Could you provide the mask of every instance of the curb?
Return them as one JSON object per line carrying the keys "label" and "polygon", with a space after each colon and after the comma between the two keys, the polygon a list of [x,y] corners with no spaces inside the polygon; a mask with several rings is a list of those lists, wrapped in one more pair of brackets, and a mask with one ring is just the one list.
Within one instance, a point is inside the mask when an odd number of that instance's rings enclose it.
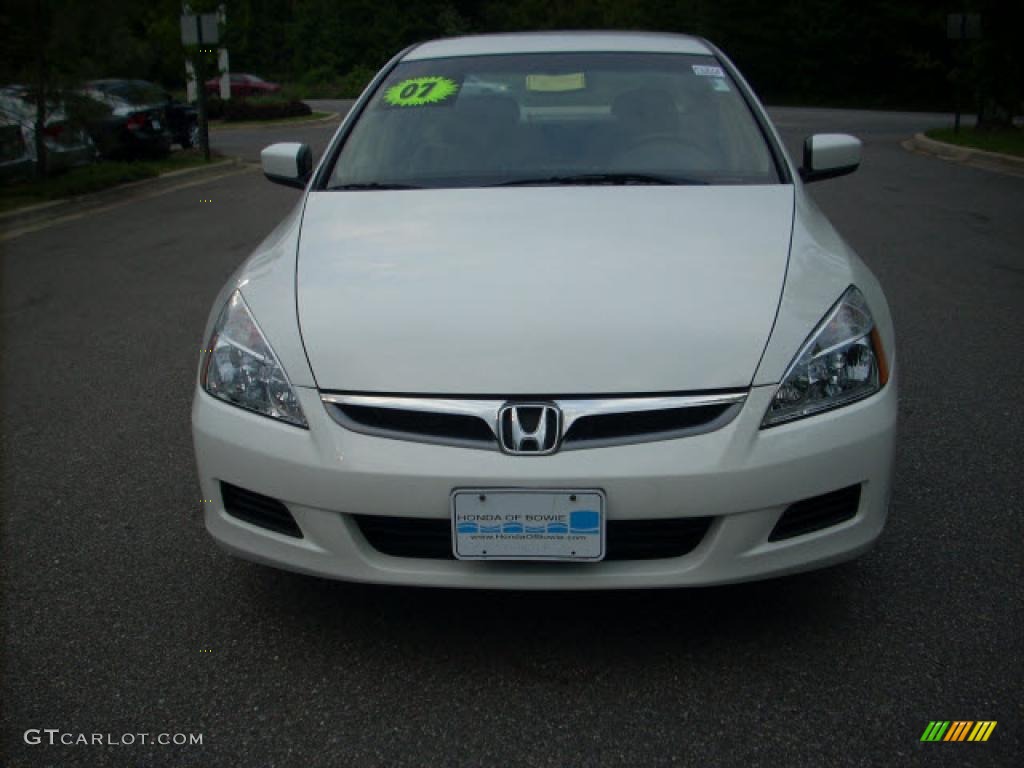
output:
{"label": "curb", "polygon": [[339,118],[339,112],[329,112],[326,116],[314,118],[292,120],[288,119],[262,122],[256,121],[246,121],[233,125],[229,123],[219,123],[208,127],[209,134],[219,133],[226,131],[259,130],[266,130],[289,127],[297,125],[302,126],[329,122]]}
{"label": "curb", "polygon": [[139,190],[171,184],[183,178],[217,174],[235,168],[241,168],[250,165],[236,158],[229,158],[212,164],[167,172],[155,177],[126,183],[83,195],[26,206],[0,214],[0,228],[11,228],[59,217],[71,211],[82,211],[130,196]]}
{"label": "curb", "polygon": [[945,160],[997,172],[1024,176],[1024,158],[946,143],[932,139],[921,133],[917,133],[914,137],[903,142],[905,149],[935,156]]}

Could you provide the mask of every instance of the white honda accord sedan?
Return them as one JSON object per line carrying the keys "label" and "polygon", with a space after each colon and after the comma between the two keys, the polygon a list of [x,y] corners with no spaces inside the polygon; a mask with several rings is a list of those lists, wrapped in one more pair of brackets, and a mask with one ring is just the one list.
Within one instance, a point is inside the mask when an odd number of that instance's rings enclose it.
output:
{"label": "white honda accord sedan", "polygon": [[279,143],[263,150],[263,170],[271,180],[303,189],[295,208],[237,271],[216,300],[205,333],[191,417],[207,530],[228,551],[265,564],[337,579],[441,587],[552,589],[665,587],[736,582],[826,566],[865,552],[883,530],[889,502],[897,412],[894,330],[880,284],[816,208],[803,185],[855,170],[861,143],[847,135],[809,136],[799,167],[788,157],[764,110],[728,58],[704,40],[667,34],[569,33],[462,37],[412,46],[385,66],[357,101],[315,169],[308,146]]}

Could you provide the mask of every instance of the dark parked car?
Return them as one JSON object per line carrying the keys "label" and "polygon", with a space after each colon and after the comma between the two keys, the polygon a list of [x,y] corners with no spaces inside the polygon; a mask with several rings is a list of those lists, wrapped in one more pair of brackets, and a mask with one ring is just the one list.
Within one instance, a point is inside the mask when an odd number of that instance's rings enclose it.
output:
{"label": "dark parked car", "polygon": [[189,126],[188,107],[183,110],[173,107],[174,103],[163,89],[146,80],[94,80],[86,84],[82,93],[94,102],[95,106],[88,120],[90,132],[101,154],[106,157],[119,158],[167,155],[173,140],[189,147],[194,140],[194,133]]}
{"label": "dark parked car", "polygon": [[[278,92],[282,89],[279,84],[267,81],[255,75],[243,73],[233,73],[229,75],[231,95],[234,98],[243,98],[247,96],[264,95]],[[215,95],[220,93],[220,78],[214,78],[206,81],[206,87],[208,92]]]}
{"label": "dark parked car", "polygon": [[199,144],[199,136],[198,113],[195,107],[176,101],[172,97],[168,97],[166,110],[167,120],[174,142],[186,149]]}
{"label": "dark parked car", "polygon": [[150,82],[138,80],[107,80],[95,82],[89,85],[98,86],[103,90],[117,97],[145,101],[155,98],[164,99],[166,124],[172,135],[172,140],[184,148],[189,148],[199,143],[198,113],[195,107],[178,101],[158,86]]}

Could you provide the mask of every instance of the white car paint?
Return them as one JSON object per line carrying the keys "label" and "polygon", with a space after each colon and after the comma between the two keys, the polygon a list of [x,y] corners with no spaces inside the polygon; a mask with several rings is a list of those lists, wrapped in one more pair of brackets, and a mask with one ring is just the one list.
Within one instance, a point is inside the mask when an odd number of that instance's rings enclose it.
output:
{"label": "white car paint", "polygon": [[302,167],[303,156],[308,163],[308,150],[304,150],[304,145],[297,143],[290,143],[286,142],[272,145],[261,151],[261,166],[267,177],[298,180],[311,169]]}
{"label": "white car paint", "polygon": [[[849,559],[867,550],[882,532],[888,509],[895,441],[898,377],[892,319],[879,283],[806,195],[794,162],[785,157],[794,182],[770,187],[571,188],[305,193],[295,208],[227,283],[215,302],[203,337],[207,341],[225,300],[238,288],[292,383],[310,426],[301,430],[216,400],[197,386],[192,416],[195,445],[208,531],[223,548],[250,560],[319,576],[368,582],[454,587],[546,589],[632,588],[726,583],[796,572]],[[737,417],[719,430],[683,438],[574,451],[528,459],[504,453],[383,438],[345,429],[327,415],[320,389],[452,394],[676,391],[743,386],[748,396]],[[600,488],[607,495],[609,519],[658,519],[710,515],[715,522],[696,550],[675,559],[577,564],[470,562],[393,557],[377,551],[365,540],[350,514],[447,519],[452,488]],[[891,378],[879,393],[850,405],[766,430],[761,423],[779,381],[817,323],[850,284],[864,292],[885,352]],[[720,53],[697,40],[676,35],[591,34],[475,37],[427,44],[406,55],[419,57],[541,50],[640,50]],[[770,542],[767,537],[789,504],[858,482],[863,490],[854,519],[792,539]],[[303,531],[303,539],[281,535],[234,518],[221,503],[220,482],[229,482],[283,501]],[[522,301],[536,284],[536,309],[520,319],[523,337],[499,311],[503,295]],[[488,221],[499,208],[507,218],[488,240]],[[488,336],[526,356],[513,360]],[[578,343],[591,354],[573,356]],[[551,247],[558,232],[566,243]]]}
{"label": "white car paint", "polygon": [[807,139],[807,149],[813,162],[810,170],[821,172],[844,168],[855,168],[861,163],[861,153],[862,145],[859,139],[846,134],[817,134]]}
{"label": "white car paint", "polygon": [[[403,391],[421,393],[563,393],[672,392],[749,386],[775,316],[784,275],[792,222],[793,188],[787,185],[699,187],[571,187],[468,189],[380,192],[313,192],[307,199],[297,270],[299,324],[317,383],[323,389],[358,391]],[[745,211],[743,226],[735,226],[737,210]]]}
{"label": "white car paint", "polygon": [[699,54],[708,54],[713,51],[705,42],[691,36],[640,32],[626,33],[596,32],[543,32],[524,34],[473,35],[427,42],[417,46],[402,57],[404,61],[412,61],[446,57],[551,52],[633,52]]}

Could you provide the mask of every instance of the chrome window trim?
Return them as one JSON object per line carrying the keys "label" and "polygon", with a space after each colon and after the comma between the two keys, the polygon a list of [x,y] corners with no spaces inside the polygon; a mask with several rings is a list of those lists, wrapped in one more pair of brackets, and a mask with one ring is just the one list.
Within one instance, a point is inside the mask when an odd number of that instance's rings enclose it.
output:
{"label": "chrome window trim", "polygon": [[[737,415],[749,393],[744,391],[695,395],[672,395],[631,397],[569,398],[544,401],[558,407],[562,414],[561,430],[556,445],[559,451],[649,442],[706,433],[723,427]],[[343,427],[359,433],[408,441],[481,449],[500,450],[499,421],[500,412],[505,406],[519,402],[535,402],[535,398],[475,399],[328,393],[321,393],[321,399],[330,416]],[[688,428],[596,440],[578,440],[567,445],[562,442],[574,423],[582,417],[711,406],[716,405],[731,406],[707,423]],[[371,427],[353,421],[338,408],[328,407],[345,405],[477,417],[487,425],[494,439],[493,445],[471,440],[463,440]]]}

